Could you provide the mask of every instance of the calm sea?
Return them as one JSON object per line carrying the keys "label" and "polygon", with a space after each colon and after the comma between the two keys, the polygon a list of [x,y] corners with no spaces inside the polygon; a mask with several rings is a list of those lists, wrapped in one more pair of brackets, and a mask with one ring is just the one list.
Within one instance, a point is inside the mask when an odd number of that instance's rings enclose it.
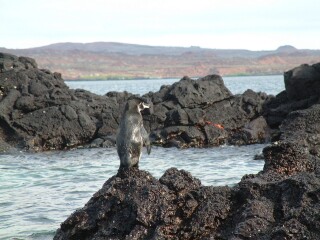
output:
{"label": "calm sea", "polygon": [[[67,151],[59,151],[33,154],[22,152],[0,155],[0,239],[52,239],[57,228],[74,210],[83,206],[89,199],[103,184],[107,179],[116,174],[119,163],[115,148],[105,149],[82,149]],[[200,179],[204,185],[235,185],[244,174],[255,173],[263,169],[263,161],[253,160],[253,156],[260,153],[265,145],[252,145],[242,147],[228,146],[206,149],[189,149],[181,150],[174,148],[165,149],[156,147],[152,149],[151,155],[143,154],[139,168],[148,171],[158,178],[170,167],[175,167],[189,171],[196,177]],[[161,85],[171,84],[179,79],[157,79],[155,80],[101,81],[78,81],[66,82],[72,88],[83,88],[98,94],[104,94],[110,91],[127,91],[140,94],[159,90]],[[276,94],[284,89],[283,76],[257,76],[253,77],[224,77],[225,84],[234,94],[241,93],[250,88],[256,91],[263,91],[269,94]]]}
{"label": "calm sea", "polygon": [[[98,94],[102,95],[108,92],[113,91],[127,91],[133,93],[142,95],[150,91],[155,92],[159,90],[162,85],[169,85],[180,80],[178,79],[158,79],[146,80],[120,80],[97,81],[66,81],[67,85],[71,88],[76,88],[85,89]],[[284,89],[284,85],[283,76],[279,75],[274,75],[270,76],[259,76],[237,77],[224,77],[223,79],[225,84],[233,94],[237,94],[242,93],[249,88],[255,91],[263,91],[269,94],[275,95]]]}

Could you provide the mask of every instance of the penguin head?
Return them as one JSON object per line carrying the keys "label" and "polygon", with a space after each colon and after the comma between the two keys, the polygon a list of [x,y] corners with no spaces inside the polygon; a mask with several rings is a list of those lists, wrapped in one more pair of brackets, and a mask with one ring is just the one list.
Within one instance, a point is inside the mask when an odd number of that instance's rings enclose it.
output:
{"label": "penguin head", "polygon": [[146,102],[140,102],[138,106],[138,109],[140,112],[144,110],[145,109],[150,108],[150,105],[145,103]]}
{"label": "penguin head", "polygon": [[143,111],[145,109],[150,108],[150,104],[148,104],[146,99],[141,97],[135,96],[133,96],[128,99],[125,109],[126,111],[131,110],[137,110],[139,112]]}

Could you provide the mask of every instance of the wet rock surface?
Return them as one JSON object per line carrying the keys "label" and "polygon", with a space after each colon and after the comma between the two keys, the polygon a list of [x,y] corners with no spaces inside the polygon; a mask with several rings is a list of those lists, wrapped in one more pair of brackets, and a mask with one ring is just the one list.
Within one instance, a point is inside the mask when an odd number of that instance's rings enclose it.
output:
{"label": "wet rock surface", "polygon": [[[41,151],[72,148],[80,146],[93,147],[104,147],[113,146],[116,132],[122,107],[131,94],[126,92],[110,92],[103,96],[96,95],[90,92],[79,89],[69,89],[63,81],[61,74],[38,68],[34,59],[0,53],[0,137],[1,149],[7,149],[13,147],[34,151]],[[224,85],[222,78],[217,75],[211,75],[195,80],[185,77],[178,82],[170,86],[164,86],[156,93],[151,92],[143,96],[153,105],[151,112],[144,112],[144,126],[151,133],[153,144],[170,147],[203,147],[220,145],[225,143],[236,144],[248,144],[268,141],[268,129],[260,124],[262,121],[263,105],[271,98],[264,93],[259,93],[249,90],[240,95],[233,95]]]}

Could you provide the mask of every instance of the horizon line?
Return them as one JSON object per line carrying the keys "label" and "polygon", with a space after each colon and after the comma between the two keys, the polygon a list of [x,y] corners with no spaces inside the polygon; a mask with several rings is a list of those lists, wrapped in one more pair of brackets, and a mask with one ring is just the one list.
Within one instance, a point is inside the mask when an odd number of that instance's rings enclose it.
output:
{"label": "horizon line", "polygon": [[294,47],[294,46],[289,44],[281,45],[278,47],[274,49],[269,49],[252,50],[244,48],[215,48],[203,47],[195,45],[186,46],[162,45],[154,45],[135,43],[118,42],[114,41],[102,41],[84,42],[80,42],[66,41],[64,42],[57,42],[33,47],[21,48],[14,48],[0,47],[1,50],[1,48],[9,50],[27,50],[41,48],[62,44],[80,44],[84,45],[91,44],[111,44],[132,45],[137,46],[152,47],[175,48],[196,49],[196,48],[200,49],[209,50],[236,50],[257,51],[276,51],[282,48],[283,48],[287,47],[292,49],[293,50],[320,50],[320,49],[298,48]]}

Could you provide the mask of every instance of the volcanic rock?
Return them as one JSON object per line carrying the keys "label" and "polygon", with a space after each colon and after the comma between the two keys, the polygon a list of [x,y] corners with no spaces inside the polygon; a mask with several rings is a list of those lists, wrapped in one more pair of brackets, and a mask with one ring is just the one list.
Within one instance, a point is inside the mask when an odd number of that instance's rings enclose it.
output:
{"label": "volcanic rock", "polygon": [[82,209],[78,210],[62,223],[55,236],[54,240],[73,239],[226,239],[320,239],[320,162],[319,153],[312,150],[320,144],[317,138],[320,127],[317,120],[320,115],[319,105],[315,105],[309,109],[301,110],[291,113],[288,119],[281,124],[281,140],[267,147],[263,151],[265,162],[264,170],[256,174],[245,175],[240,182],[233,187],[211,187],[201,185],[200,181],[184,170],[168,169],[158,181],[147,172],[134,169],[119,172],[114,177],[110,178]]}
{"label": "volcanic rock", "polygon": [[118,118],[120,114],[119,105],[113,98],[105,96],[99,96],[83,90],[71,90],[65,84],[59,73],[52,73],[48,70],[42,69],[38,69],[36,63],[33,59],[4,54],[0,54],[0,119],[1,137],[2,141],[9,143],[11,147],[23,147],[28,150],[34,150],[39,151],[55,149],[61,149],[75,147],[89,142],[97,136],[97,132],[101,133],[101,127],[107,124],[110,130],[103,129],[105,134],[114,134],[117,127]]}
{"label": "volcanic rock", "polygon": [[304,64],[289,71],[284,74],[284,81],[287,94],[289,100],[298,100],[305,99],[311,96],[315,95],[320,96],[320,63],[312,65]]}
{"label": "volcanic rock", "polygon": [[[80,146],[99,147],[111,146],[114,142],[116,132],[122,109],[126,101],[132,94],[127,92],[109,92],[103,97],[81,89],[69,89],[59,73],[53,73],[49,70],[38,68],[36,63],[33,59],[0,53],[0,116],[1,142],[6,143],[4,148],[17,147],[35,151],[72,148]],[[144,125],[154,138],[153,144],[164,146],[191,147],[200,147],[218,145],[228,142],[238,144],[244,144],[260,142],[263,135],[252,134],[249,141],[232,141],[233,137],[242,132],[244,127],[263,113],[263,105],[271,98],[263,93],[256,93],[250,90],[241,95],[233,95],[224,85],[222,78],[217,75],[211,75],[195,80],[185,77],[170,86],[164,86],[156,93],[151,92],[143,96],[152,106],[150,112],[143,112]]]}
{"label": "volcanic rock", "polygon": [[309,65],[305,64],[288,71],[284,73],[285,90],[277,95],[274,99],[270,99],[264,106],[265,110],[263,115],[266,119],[269,126],[273,128],[277,128],[288,115],[290,113],[294,111],[302,109],[306,109],[317,103],[319,101],[320,93],[320,63]]}
{"label": "volcanic rock", "polygon": [[167,170],[163,176],[158,180],[151,176],[148,172],[132,169],[125,172],[120,172],[116,175],[108,180],[103,186],[90,200],[85,207],[72,214],[61,226],[54,238],[55,240],[70,239],[190,239],[202,239],[217,229],[221,221],[225,219],[229,211],[229,200],[231,192],[229,187],[219,187],[215,188],[202,186],[199,180],[191,176],[188,172],[172,168]]}
{"label": "volcanic rock", "polygon": [[[82,209],[78,210],[62,223],[55,236],[54,240],[73,239],[224,239],[259,239],[263,240],[284,239],[320,239],[320,165],[319,146],[320,142],[319,133],[320,103],[309,106],[310,102],[301,109],[290,108],[292,112],[282,115],[283,120],[279,121],[279,141],[275,142],[263,150],[265,165],[263,170],[257,174],[244,175],[240,182],[233,187],[211,187],[201,185],[200,181],[184,170],[168,169],[159,180],[152,177],[149,173],[135,169],[121,172],[109,179]],[[254,118],[250,124],[246,125],[247,132],[253,135],[259,132],[260,126],[265,126],[264,118],[259,118],[259,106],[251,99],[262,99],[258,95],[249,93],[250,97],[238,96],[237,107],[235,111],[247,113],[247,119]],[[298,102],[304,100],[290,100],[284,92],[277,96],[268,105],[277,108],[284,106],[297,106]],[[170,126],[168,131],[159,136],[170,136],[170,133],[179,133],[175,139],[183,137],[182,132],[189,126]],[[218,102],[228,107],[227,101],[223,100]],[[231,125],[237,123],[233,120],[224,122]],[[210,132],[206,124],[205,133]],[[228,111],[233,112],[231,106]],[[307,99],[314,98],[308,95]],[[212,108],[211,114],[216,111]],[[222,132],[226,130],[218,128]]]}
{"label": "volcanic rock", "polygon": [[[236,95],[232,95],[228,89],[224,86],[222,78],[217,75],[210,75],[196,80],[185,77],[171,86],[163,86],[158,93],[149,93],[144,97],[148,97],[153,101],[154,107],[154,113],[150,121],[151,130],[153,138],[153,143],[165,146],[190,147],[217,146],[225,143],[236,144],[249,144],[259,142],[264,142],[268,140],[268,135],[266,131],[261,134],[251,134],[250,141],[236,141],[237,138],[235,134],[243,131],[244,127],[250,125],[250,122],[259,117],[262,119],[263,107],[271,97],[263,93],[257,93],[251,90],[247,90],[242,94]],[[260,128],[261,132],[269,128]]]}
{"label": "volcanic rock", "polygon": [[[54,240],[75,239],[193,239],[315,239],[320,239],[320,220],[318,216],[320,209],[320,202],[319,191],[320,187],[319,168],[315,170],[320,158],[311,157],[308,152],[294,144],[280,144],[264,149],[264,154],[267,163],[263,171],[255,175],[247,175],[234,187],[220,187],[204,186],[188,172],[172,168],[167,170],[158,181],[147,172],[133,169],[120,172],[108,180],[83,208],[76,211],[66,219],[56,233]],[[309,159],[313,159],[313,166],[309,165]]]}

